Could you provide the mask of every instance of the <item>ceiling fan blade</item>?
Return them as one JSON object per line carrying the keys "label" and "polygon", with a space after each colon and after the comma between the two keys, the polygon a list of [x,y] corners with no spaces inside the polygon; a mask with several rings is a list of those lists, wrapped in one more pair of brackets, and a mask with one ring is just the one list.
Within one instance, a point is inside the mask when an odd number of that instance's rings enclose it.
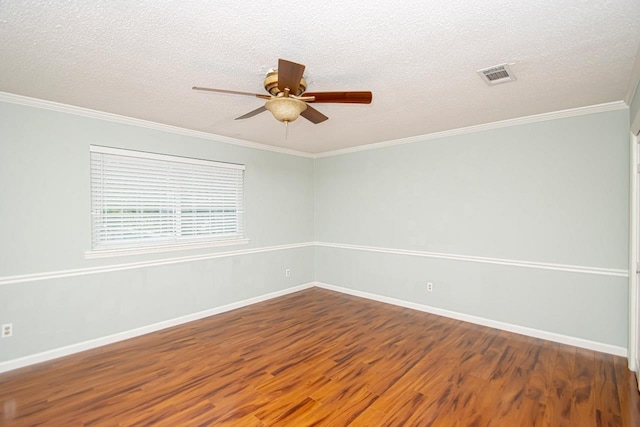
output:
{"label": "ceiling fan blade", "polygon": [[245,92],[229,90],[209,88],[203,87],[199,87],[195,86],[191,88],[194,90],[205,91],[230,94],[237,95],[242,95],[255,97],[265,99],[270,99],[271,97],[267,95]]}
{"label": "ceiling fan blade", "polygon": [[316,124],[320,123],[328,119],[329,118],[314,108],[308,105],[307,104],[307,108],[302,112],[299,114],[302,116],[313,123]]}
{"label": "ceiling fan blade", "polygon": [[302,77],[305,69],[304,65],[295,63],[284,59],[279,59],[278,68],[278,87],[280,91],[284,91],[286,87],[290,89],[291,94],[297,95]]}
{"label": "ceiling fan blade", "polygon": [[260,107],[235,119],[236,120],[246,119],[254,116],[263,112],[264,111],[266,111],[266,108],[263,106]]}
{"label": "ceiling fan blade", "polygon": [[303,97],[315,97],[315,101],[309,101],[307,102],[326,103],[347,103],[366,104],[370,104],[372,100],[372,92],[368,91],[356,91],[344,92],[337,91],[333,92],[305,92]]}

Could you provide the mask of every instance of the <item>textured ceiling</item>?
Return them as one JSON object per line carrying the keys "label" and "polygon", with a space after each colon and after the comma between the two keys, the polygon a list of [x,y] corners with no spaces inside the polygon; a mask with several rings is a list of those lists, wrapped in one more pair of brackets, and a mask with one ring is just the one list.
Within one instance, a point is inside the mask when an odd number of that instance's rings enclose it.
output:
{"label": "textured ceiling", "polygon": [[[460,0],[335,1],[237,1],[87,0],[0,1],[0,91],[48,100],[275,146],[316,153],[530,115],[621,100],[628,95],[640,39],[640,0],[542,0],[493,2]],[[372,90],[374,99],[371,105],[315,104],[330,120],[315,126],[302,118],[290,124],[288,139],[283,126],[267,112],[247,120],[235,121],[236,117],[259,107],[263,101],[256,98],[191,91],[193,85],[263,93],[262,81],[266,72],[277,65],[278,57],[305,64],[309,91]],[[477,69],[508,62],[519,80],[489,88],[476,73]]]}

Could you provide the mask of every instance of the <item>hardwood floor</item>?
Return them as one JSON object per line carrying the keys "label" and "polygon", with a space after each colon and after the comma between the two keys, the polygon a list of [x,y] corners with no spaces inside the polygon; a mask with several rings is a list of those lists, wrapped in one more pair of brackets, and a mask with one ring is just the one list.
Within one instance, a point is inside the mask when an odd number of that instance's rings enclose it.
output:
{"label": "hardwood floor", "polygon": [[315,288],[119,343],[0,375],[0,425],[22,426],[131,425],[189,426],[210,425],[251,426],[430,426],[640,426],[640,400],[633,375],[626,369],[626,359],[514,334]]}

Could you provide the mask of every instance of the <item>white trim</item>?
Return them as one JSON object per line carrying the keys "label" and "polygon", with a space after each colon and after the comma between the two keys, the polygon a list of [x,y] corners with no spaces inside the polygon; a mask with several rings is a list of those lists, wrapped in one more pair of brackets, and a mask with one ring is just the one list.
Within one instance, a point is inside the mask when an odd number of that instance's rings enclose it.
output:
{"label": "white trim", "polygon": [[315,282],[314,286],[354,296],[403,307],[484,326],[528,336],[578,347],[625,357],[627,356],[627,349],[625,348],[613,345],[555,333],[484,318],[439,308],[375,294],[342,287],[319,282]]}
{"label": "white trim", "polygon": [[406,255],[431,258],[445,259],[472,262],[513,266],[520,267],[561,271],[589,274],[624,277],[630,276],[628,270],[621,269],[603,268],[538,262],[474,256],[409,250],[343,244],[319,242],[315,242],[315,246],[334,248],[365,251],[401,255]]}
{"label": "white trim", "polygon": [[86,108],[23,96],[0,91],[0,102],[4,102],[55,111],[123,124],[136,126],[181,135],[209,140],[227,144],[297,156],[309,158],[313,158],[312,154],[295,150],[278,147],[215,134],[178,127],[150,121],[128,117],[116,114],[99,111]]}
{"label": "white trim", "polygon": [[570,272],[621,277],[629,277],[628,270],[545,263],[517,260],[429,252],[366,246],[319,242],[305,242],[299,243],[241,250],[220,252],[137,262],[46,272],[0,277],[0,286],[18,283],[55,279],[59,278],[111,272],[131,269],[151,267],[181,263],[275,251],[308,247],[324,247],[413,256],[492,264]]}
{"label": "white trim", "polygon": [[115,249],[91,250],[85,252],[85,259],[92,259],[121,256],[142,255],[143,254],[169,252],[174,251],[194,249],[218,247],[247,244],[251,241],[248,239],[238,239],[236,240],[226,240],[184,244],[168,244],[156,246],[134,247]]}
{"label": "white trim", "polygon": [[[639,373],[636,371],[635,370],[636,374],[636,384],[639,391],[640,391],[640,379],[637,374]],[[636,365],[635,365],[636,367],[640,366],[640,358],[636,358],[635,361]]]}
{"label": "white trim", "polygon": [[638,151],[638,138],[631,133],[630,138],[630,192],[629,196],[630,204],[630,217],[629,226],[630,230],[629,249],[629,312],[629,351],[628,366],[630,370],[637,372],[639,367],[636,361],[638,357],[638,342],[639,336],[638,325],[639,321],[637,304],[638,300],[638,284],[636,271],[637,265],[639,244],[638,237],[638,214],[639,216],[638,205],[638,162],[640,158]]}
{"label": "white trim", "polygon": [[27,356],[3,362],[0,363],[0,373],[9,371],[50,360],[92,349],[154,332],[236,309],[268,300],[313,287],[313,283],[307,283],[282,290],[273,292],[255,297],[172,319],[167,320],[130,330],[63,347]]}
{"label": "white trim", "polygon": [[148,159],[189,164],[193,164],[205,166],[212,166],[221,168],[245,170],[245,165],[239,164],[215,161],[181,156],[161,154],[151,152],[118,148],[96,145],[89,145],[89,152],[96,153],[106,154],[129,157]]}
{"label": "white trim", "polygon": [[162,259],[120,264],[66,270],[31,274],[0,277],[0,286],[18,283],[52,279],[101,273],[166,265],[189,262],[244,255],[308,247],[313,246],[313,242],[306,242],[304,243],[290,244],[242,250],[212,253],[199,255],[187,256]]}
{"label": "white trim", "polygon": [[413,143],[465,134],[526,124],[557,119],[579,116],[589,114],[627,109],[628,107],[622,100],[613,102],[545,113],[500,121],[460,128],[427,134],[398,139],[363,145],[325,152],[316,154],[313,158],[320,158],[345,154],[368,150]]}

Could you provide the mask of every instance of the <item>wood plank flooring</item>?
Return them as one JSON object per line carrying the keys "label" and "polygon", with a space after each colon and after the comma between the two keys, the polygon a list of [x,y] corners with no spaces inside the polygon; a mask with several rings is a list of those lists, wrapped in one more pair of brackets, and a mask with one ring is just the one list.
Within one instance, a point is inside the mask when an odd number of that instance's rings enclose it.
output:
{"label": "wood plank flooring", "polygon": [[633,375],[626,369],[626,359],[523,336],[314,288],[148,335],[0,375],[0,426],[120,426],[143,425],[174,426],[348,426],[640,426],[640,400]]}

